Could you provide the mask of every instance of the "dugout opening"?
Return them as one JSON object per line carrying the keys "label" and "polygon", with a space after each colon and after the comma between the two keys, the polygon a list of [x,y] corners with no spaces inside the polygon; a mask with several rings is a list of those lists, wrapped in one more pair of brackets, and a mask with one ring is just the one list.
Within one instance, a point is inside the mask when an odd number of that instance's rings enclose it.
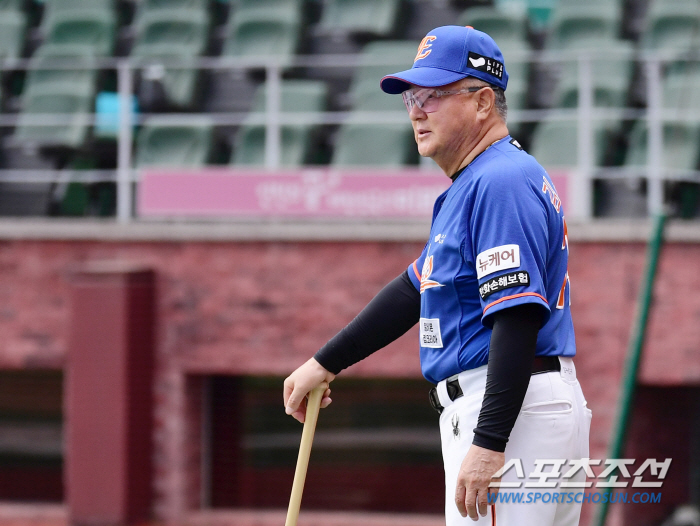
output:
{"label": "dugout opening", "polygon": [[0,370],[0,501],[62,502],[64,498],[63,475],[63,371],[45,370]]}
{"label": "dugout opening", "polygon": [[[444,481],[437,413],[429,406],[427,393],[430,386],[423,380],[369,379],[340,378],[332,383],[333,402],[329,408],[322,410],[317,427],[304,491],[303,508],[313,510],[442,513],[444,509]],[[203,401],[203,507],[220,508],[287,508],[303,426],[284,413],[282,402],[283,378],[214,376],[205,380]]]}

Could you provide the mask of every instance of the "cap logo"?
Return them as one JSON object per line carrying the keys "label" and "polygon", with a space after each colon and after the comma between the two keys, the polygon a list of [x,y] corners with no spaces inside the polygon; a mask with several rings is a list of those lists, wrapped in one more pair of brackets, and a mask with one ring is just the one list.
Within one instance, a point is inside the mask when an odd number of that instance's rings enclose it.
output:
{"label": "cap logo", "polygon": [[420,59],[426,58],[431,52],[432,42],[438,37],[432,35],[428,35],[422,40],[419,46],[414,62]]}
{"label": "cap logo", "polygon": [[503,76],[504,67],[502,63],[496,60],[473,52],[469,52],[468,59],[473,69],[487,73],[501,80]]}

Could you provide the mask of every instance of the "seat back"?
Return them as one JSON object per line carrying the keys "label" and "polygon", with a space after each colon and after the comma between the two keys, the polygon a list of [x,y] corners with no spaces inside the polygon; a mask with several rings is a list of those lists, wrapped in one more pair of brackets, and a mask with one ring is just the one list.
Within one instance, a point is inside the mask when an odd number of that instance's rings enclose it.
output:
{"label": "seat back", "polygon": [[516,41],[529,48],[527,41],[527,19],[524,12],[504,11],[491,7],[473,7],[465,10],[458,18],[457,25],[466,26],[471,26],[478,30],[485,32],[490,36],[498,43],[499,47],[506,41]]}
{"label": "seat back", "polygon": [[181,126],[144,126],[140,131],[137,138],[137,147],[135,159],[135,165],[139,168],[152,166],[202,167],[208,160],[212,145],[212,138],[213,128],[209,122],[203,122],[199,125]]}
{"label": "seat back", "polygon": [[[574,120],[541,122],[534,132],[530,152],[544,168],[575,168],[578,164],[578,123]],[[597,166],[601,165],[605,154],[608,135],[606,127],[600,123],[594,123],[594,139],[593,143],[594,155],[593,164]]]}
{"label": "seat back", "polygon": [[[23,143],[29,143],[40,146],[59,146],[71,148],[79,148],[84,142],[87,136],[89,125],[88,115],[91,111],[91,98],[78,94],[64,93],[60,94],[46,93],[40,93],[23,98],[22,110],[18,118],[18,123],[13,138]],[[66,114],[67,123],[53,126],[41,126],[31,122],[32,114],[58,114]]]}
{"label": "seat back", "polygon": [[331,0],[325,4],[318,29],[332,32],[343,31],[370,34],[377,36],[390,36],[393,32],[397,23],[401,5],[400,0]]}
{"label": "seat back", "polygon": [[552,49],[579,49],[594,45],[601,41],[609,41],[617,39],[620,32],[620,15],[619,6],[612,2],[607,8],[600,5],[589,5],[583,2],[579,5],[559,5],[554,14],[551,31],[547,41],[547,48]]}
{"label": "seat back", "polygon": [[400,166],[417,163],[418,156],[412,130],[409,125],[391,124],[374,125],[356,124],[350,123],[341,127],[337,137],[331,165],[336,166]]}
{"label": "seat back", "polygon": [[[698,153],[700,149],[700,126],[696,123],[668,122],[663,124],[663,145],[662,152],[663,158],[662,165],[665,171],[682,172],[689,172],[698,168]],[[637,121],[630,134],[629,145],[625,159],[625,166],[638,168],[645,167],[648,162],[647,136],[648,132],[646,123],[642,121]]]}
{"label": "seat back", "polygon": [[646,27],[641,40],[643,47],[649,49],[672,49],[687,50],[697,45],[700,28],[700,6],[694,0],[686,1],[681,0],[672,2],[657,1],[652,2],[647,10]]}
{"label": "seat back", "polygon": [[86,54],[92,54],[98,56],[107,56],[112,54],[114,43],[116,20],[114,15],[106,11],[94,9],[65,9],[53,13],[51,20],[47,28],[47,35],[44,43],[56,46],[63,46],[67,49],[77,50],[83,48]]}
{"label": "seat back", "polygon": [[27,24],[26,15],[20,11],[6,10],[8,11],[0,11],[0,60],[7,58],[18,58],[22,55],[22,51],[24,46],[24,40]]}
{"label": "seat back", "polygon": [[224,43],[222,54],[228,56],[276,56],[282,59],[289,58],[295,54],[299,44],[301,25],[301,14],[299,8],[293,3],[285,4],[274,10],[259,8],[249,8],[235,14],[227,29],[227,36]]}

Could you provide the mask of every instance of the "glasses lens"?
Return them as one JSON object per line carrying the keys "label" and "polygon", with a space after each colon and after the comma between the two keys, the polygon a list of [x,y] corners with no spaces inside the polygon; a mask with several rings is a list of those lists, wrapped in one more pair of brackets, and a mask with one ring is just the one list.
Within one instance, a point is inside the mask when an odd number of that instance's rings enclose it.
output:
{"label": "glasses lens", "polygon": [[407,110],[410,113],[415,101],[413,94],[410,90],[409,90],[402,92],[402,97]]}
{"label": "glasses lens", "polygon": [[415,91],[409,90],[402,92],[403,100],[409,114],[414,105],[417,105],[422,111],[429,113],[437,111],[439,100],[434,89],[420,89]]}

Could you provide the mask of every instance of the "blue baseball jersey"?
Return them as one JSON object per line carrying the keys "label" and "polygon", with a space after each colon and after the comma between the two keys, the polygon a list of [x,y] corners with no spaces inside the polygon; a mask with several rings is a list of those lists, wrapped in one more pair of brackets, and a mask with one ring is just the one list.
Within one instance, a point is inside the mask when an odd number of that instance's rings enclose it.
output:
{"label": "blue baseball jersey", "polygon": [[435,201],[430,237],[421,255],[409,268],[409,276],[421,295],[420,336],[420,354],[422,371],[427,380],[436,383],[457,373],[487,364],[493,314],[503,309],[526,303],[533,303],[542,306],[543,324],[538,334],[536,356],[572,356],[576,353],[573,325],[570,310],[570,288],[568,274],[568,247],[567,230],[561,202],[549,174],[508,135],[489,147],[465,167],[450,187]]}

